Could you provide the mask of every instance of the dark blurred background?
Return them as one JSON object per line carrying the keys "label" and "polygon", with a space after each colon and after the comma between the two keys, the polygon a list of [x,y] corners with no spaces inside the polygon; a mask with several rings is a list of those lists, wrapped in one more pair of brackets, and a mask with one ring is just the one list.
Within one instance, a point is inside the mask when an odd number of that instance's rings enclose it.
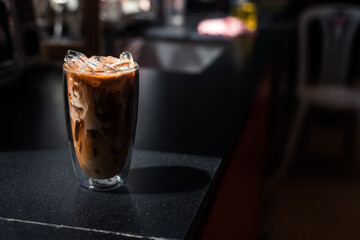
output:
{"label": "dark blurred background", "polygon": [[[107,55],[118,56],[124,50],[130,51],[141,67],[143,76],[151,80],[143,83],[140,113],[136,144],[138,148],[224,157],[224,162],[212,203],[199,230],[198,239],[360,239],[360,231],[357,224],[360,220],[360,111],[360,7],[357,1],[221,0],[79,0],[0,0],[0,151],[10,151],[67,148],[67,140],[63,109],[62,70],[63,57],[68,49],[74,49],[88,55]],[[156,78],[170,79],[158,85]],[[186,116],[177,121],[177,111]],[[185,78],[195,83],[183,84]]]}

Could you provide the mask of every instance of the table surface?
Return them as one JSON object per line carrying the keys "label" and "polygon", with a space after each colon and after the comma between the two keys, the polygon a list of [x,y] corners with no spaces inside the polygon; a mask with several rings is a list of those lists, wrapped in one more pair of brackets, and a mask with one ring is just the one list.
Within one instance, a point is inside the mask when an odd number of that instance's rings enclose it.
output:
{"label": "table surface", "polygon": [[127,184],[111,192],[101,193],[89,191],[79,185],[75,177],[68,149],[62,150],[24,151],[0,153],[0,219],[1,239],[20,239],[24,237],[32,239],[119,239],[119,235],[125,239],[139,238],[152,239],[184,239],[189,233],[196,215],[204,201],[205,196],[222,159],[218,158],[139,150],[135,150],[133,156]]}

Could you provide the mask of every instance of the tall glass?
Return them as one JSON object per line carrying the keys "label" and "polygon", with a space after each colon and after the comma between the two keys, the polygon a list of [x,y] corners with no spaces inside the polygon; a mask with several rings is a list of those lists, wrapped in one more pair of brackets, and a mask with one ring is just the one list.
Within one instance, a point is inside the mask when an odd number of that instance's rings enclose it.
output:
{"label": "tall glass", "polygon": [[71,69],[65,63],[63,66],[63,83],[67,131],[73,165],[76,175],[82,186],[90,190],[101,191],[112,190],[124,184],[127,177],[131,159],[134,142],[137,118],[139,83],[138,64],[135,63],[135,67],[127,70],[95,71],[83,71]]}

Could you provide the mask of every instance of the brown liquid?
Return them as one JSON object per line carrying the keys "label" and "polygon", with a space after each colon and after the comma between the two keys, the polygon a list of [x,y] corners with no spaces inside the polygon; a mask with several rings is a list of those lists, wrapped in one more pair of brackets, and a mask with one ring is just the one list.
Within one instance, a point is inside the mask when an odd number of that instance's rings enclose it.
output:
{"label": "brown liquid", "polygon": [[120,173],[125,163],[129,150],[131,136],[134,100],[134,83],[135,71],[123,73],[114,73],[106,75],[99,75],[92,73],[84,73],[72,72],[66,71],[70,117],[74,147],[79,164],[84,172],[89,176],[94,178],[101,179],[110,178]]}

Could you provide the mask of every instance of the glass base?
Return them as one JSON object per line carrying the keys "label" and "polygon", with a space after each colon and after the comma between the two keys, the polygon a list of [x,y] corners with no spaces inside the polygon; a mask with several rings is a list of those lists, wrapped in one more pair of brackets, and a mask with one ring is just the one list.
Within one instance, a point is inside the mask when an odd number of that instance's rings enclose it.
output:
{"label": "glass base", "polygon": [[119,175],[114,176],[114,177],[106,179],[102,179],[88,178],[82,182],[82,186],[90,190],[95,191],[107,191],[115,189],[125,184],[125,181],[122,180]]}

